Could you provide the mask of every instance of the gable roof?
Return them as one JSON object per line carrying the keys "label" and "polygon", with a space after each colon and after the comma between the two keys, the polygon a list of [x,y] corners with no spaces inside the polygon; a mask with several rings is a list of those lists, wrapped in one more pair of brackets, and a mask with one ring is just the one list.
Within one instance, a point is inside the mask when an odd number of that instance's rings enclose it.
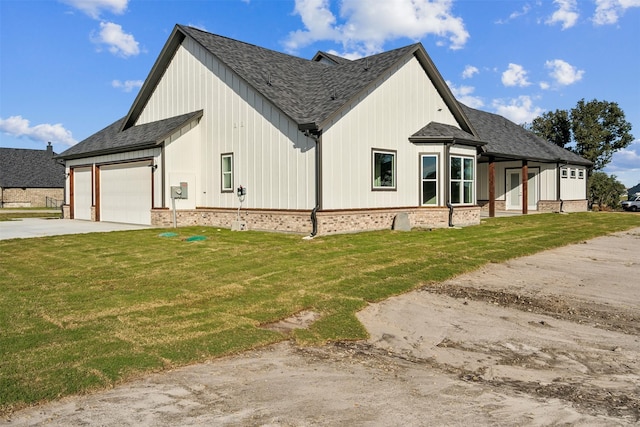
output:
{"label": "gable roof", "polygon": [[412,142],[418,143],[425,142],[454,142],[466,145],[483,146],[487,143],[472,134],[464,131],[454,126],[432,121],[421,129],[412,135],[409,139]]}
{"label": "gable roof", "polygon": [[478,137],[487,142],[484,156],[494,156],[500,158],[537,160],[545,162],[565,162],[578,165],[591,166],[593,163],[570,151],[549,142],[522,127],[499,115],[471,108],[463,104],[460,104],[464,112],[471,122],[478,133]]}
{"label": "gable roof", "polygon": [[0,187],[7,188],[63,188],[65,183],[65,167],[55,161],[54,156],[55,155],[50,146],[44,150],[5,148],[0,148]]}
{"label": "gable roof", "polygon": [[108,154],[116,152],[129,151],[153,147],[159,144],[174,132],[191,121],[201,117],[204,111],[197,111],[150,123],[134,126],[121,131],[124,118],[120,119],[60,154],[58,157],[64,159],[71,159],[85,157],[89,154],[94,155]]}
{"label": "gable roof", "polygon": [[[271,102],[298,125],[301,130],[320,129],[334,116],[380,79],[394,64],[398,64],[412,56],[416,57],[462,128],[473,133],[471,125],[463,114],[444,80],[420,43],[415,44],[353,61],[325,53],[320,53],[310,60],[300,58],[210,33],[192,27],[176,25],[125,119],[122,125],[123,130],[134,125],[175,53],[186,37],[190,37],[235,73],[251,87]],[[324,57],[329,61],[319,61]]]}

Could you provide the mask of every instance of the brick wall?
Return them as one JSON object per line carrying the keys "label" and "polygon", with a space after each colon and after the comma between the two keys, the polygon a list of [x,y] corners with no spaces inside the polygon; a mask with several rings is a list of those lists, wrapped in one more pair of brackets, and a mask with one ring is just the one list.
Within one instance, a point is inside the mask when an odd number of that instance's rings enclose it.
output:
{"label": "brick wall", "polygon": [[54,199],[61,203],[64,198],[64,189],[60,188],[4,188],[1,193],[3,207],[46,207],[46,197]]}
{"label": "brick wall", "polygon": [[[390,209],[335,211],[322,211],[317,213],[318,227],[318,234],[323,235],[373,230],[391,229],[396,215],[402,212],[408,213],[410,221],[412,227],[425,228],[433,228],[448,227],[448,220],[449,210],[445,208],[416,208],[414,209]],[[303,234],[310,234],[312,230],[312,224],[309,211],[241,210],[239,220],[246,222],[248,230],[276,231]],[[237,210],[199,208],[192,210],[182,210],[176,212],[176,222],[178,226],[201,225],[228,228],[232,228],[232,223],[238,219]],[[463,226],[479,224],[480,220],[480,207],[461,207],[454,209],[453,222],[454,226]],[[166,209],[153,209],[151,213],[151,222],[153,226],[164,227],[171,227],[173,223],[173,211]]]}

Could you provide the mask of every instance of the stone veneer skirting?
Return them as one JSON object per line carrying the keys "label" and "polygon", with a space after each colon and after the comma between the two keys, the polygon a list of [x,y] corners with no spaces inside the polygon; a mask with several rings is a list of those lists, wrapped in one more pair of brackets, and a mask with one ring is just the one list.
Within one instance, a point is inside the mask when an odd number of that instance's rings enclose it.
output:
{"label": "stone veneer skirting", "polygon": [[[445,208],[406,208],[398,209],[348,210],[340,211],[321,211],[317,213],[318,235],[323,235],[387,229],[391,229],[398,213],[407,213],[412,227],[419,228],[439,228],[448,227],[449,210]],[[239,220],[246,222],[248,230],[274,231],[306,234],[310,234],[312,230],[310,211],[252,210],[240,210]],[[238,213],[236,209],[199,208],[192,210],[180,210],[176,212],[176,222],[178,226],[201,225],[227,228],[231,228],[234,221],[238,220]],[[475,225],[480,223],[480,206],[454,208],[452,225],[457,226]],[[169,209],[152,209],[151,214],[151,226],[168,227],[173,226],[173,212]]]}
{"label": "stone veneer skirting", "polygon": [[[562,212],[586,212],[588,209],[588,203],[586,199],[580,200],[566,200],[562,201]],[[554,213],[560,212],[561,206],[561,202],[556,200],[539,200],[537,206],[537,212]],[[495,207],[496,211],[506,211],[505,200],[495,200]],[[489,212],[489,203],[486,199],[478,202],[483,212]]]}

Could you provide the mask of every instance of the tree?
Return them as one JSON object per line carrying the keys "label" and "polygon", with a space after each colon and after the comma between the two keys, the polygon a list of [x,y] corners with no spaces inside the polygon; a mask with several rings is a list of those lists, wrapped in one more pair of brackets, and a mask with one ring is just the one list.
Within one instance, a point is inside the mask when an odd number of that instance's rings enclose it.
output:
{"label": "tree", "polygon": [[626,187],[618,181],[615,175],[610,176],[603,172],[594,172],[589,178],[588,186],[589,190],[589,202],[591,206],[597,203],[600,210],[604,207],[615,209],[620,207],[620,196],[626,192]]}
{"label": "tree", "polygon": [[568,112],[565,110],[557,110],[554,112],[545,112],[542,116],[535,118],[531,124],[531,131],[550,142],[563,148],[570,143],[572,138],[571,131],[571,123]]}
{"label": "tree", "polygon": [[561,147],[570,149],[586,159],[594,163],[593,171],[602,170],[610,161],[615,152],[628,146],[634,138],[631,132],[631,124],[626,121],[624,113],[616,103],[612,102],[594,100],[587,102],[582,98],[570,112],[559,110],[548,112],[534,119],[531,125],[531,130],[539,136]]}
{"label": "tree", "polygon": [[593,161],[595,171],[602,170],[611,160],[613,153],[628,146],[635,138],[630,134],[631,124],[625,120],[625,115],[616,103],[593,100],[587,103],[582,99],[577,104],[575,108],[571,110],[571,122],[573,137],[576,143],[575,152],[588,160]]}

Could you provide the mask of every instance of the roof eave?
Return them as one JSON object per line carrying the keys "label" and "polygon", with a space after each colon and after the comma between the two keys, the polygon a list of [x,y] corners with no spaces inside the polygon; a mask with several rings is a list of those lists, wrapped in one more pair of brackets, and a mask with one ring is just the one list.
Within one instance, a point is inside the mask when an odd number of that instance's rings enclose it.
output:
{"label": "roof eave", "polygon": [[450,137],[431,137],[417,136],[409,137],[409,141],[413,143],[451,143],[461,145],[473,146],[478,147],[484,147],[487,143],[483,141],[462,138]]}
{"label": "roof eave", "polygon": [[553,159],[549,158],[535,157],[523,155],[499,153],[497,152],[485,152],[481,155],[485,157],[490,157],[499,158],[507,160],[525,160],[538,162],[543,163],[561,163],[584,166],[589,167],[593,166],[593,163],[588,161],[573,161],[565,159],[555,158]]}
{"label": "roof eave", "polygon": [[159,144],[156,142],[145,142],[125,147],[104,149],[88,152],[79,153],[66,156],[60,158],[66,161],[81,158],[91,157],[105,155],[127,152],[135,151],[143,149],[155,148]]}

